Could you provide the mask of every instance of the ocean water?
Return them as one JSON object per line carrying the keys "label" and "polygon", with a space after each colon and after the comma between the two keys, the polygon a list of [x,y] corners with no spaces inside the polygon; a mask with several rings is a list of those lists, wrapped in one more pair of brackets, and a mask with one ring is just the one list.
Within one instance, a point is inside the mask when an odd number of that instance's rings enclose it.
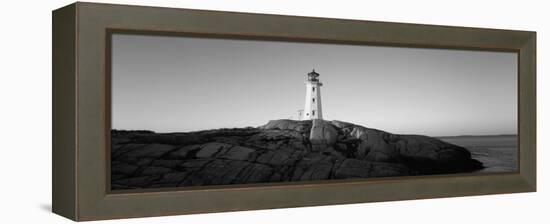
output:
{"label": "ocean water", "polygon": [[438,138],[449,143],[461,146],[467,148],[472,153],[472,157],[483,163],[486,168],[485,168],[476,172],[488,173],[491,172],[514,172],[518,170],[518,158],[517,135],[499,135],[495,136],[467,136],[445,137],[440,137]]}

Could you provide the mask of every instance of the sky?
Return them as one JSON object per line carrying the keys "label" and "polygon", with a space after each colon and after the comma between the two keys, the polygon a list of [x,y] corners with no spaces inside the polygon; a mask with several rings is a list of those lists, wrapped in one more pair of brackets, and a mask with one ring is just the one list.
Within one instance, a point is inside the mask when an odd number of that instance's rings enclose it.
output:
{"label": "sky", "polygon": [[151,130],[157,132],[182,132],[222,128],[259,126],[276,119],[298,119],[298,110],[303,109],[305,101],[305,84],[307,74],[313,69],[320,74],[319,78],[322,83],[321,94],[324,119],[345,121],[398,134],[417,134],[433,136],[517,134],[517,53],[502,52],[394,47],[316,43],[202,38],[124,34],[114,34],[112,44],[112,129]]}

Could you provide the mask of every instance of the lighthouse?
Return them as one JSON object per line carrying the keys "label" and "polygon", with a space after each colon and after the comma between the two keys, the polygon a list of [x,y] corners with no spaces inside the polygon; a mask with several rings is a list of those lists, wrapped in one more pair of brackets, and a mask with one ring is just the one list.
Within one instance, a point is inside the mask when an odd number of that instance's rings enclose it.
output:
{"label": "lighthouse", "polygon": [[321,89],[322,83],[318,80],[319,75],[313,68],[313,71],[307,74],[307,81],[305,82],[306,90],[305,104],[304,109],[301,113],[301,120],[323,119],[322,115],[321,96]]}

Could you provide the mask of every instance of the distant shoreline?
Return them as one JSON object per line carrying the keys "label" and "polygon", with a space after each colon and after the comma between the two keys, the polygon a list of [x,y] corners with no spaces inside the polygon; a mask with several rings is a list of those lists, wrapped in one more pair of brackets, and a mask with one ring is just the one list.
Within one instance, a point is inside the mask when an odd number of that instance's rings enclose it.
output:
{"label": "distant shoreline", "polygon": [[476,138],[493,137],[514,137],[518,135],[516,134],[499,134],[495,135],[467,135],[449,136],[432,136],[435,138],[462,138],[467,137]]}
{"label": "distant shoreline", "polygon": [[[196,133],[209,131],[220,130],[241,129],[243,128],[219,128],[217,129],[199,130],[195,131],[183,132],[158,132],[150,130],[140,130],[118,129],[111,129],[111,132],[140,132],[145,133],[166,134],[181,134]],[[439,138],[463,138],[467,137],[474,138],[495,137],[514,137],[518,135],[516,134],[496,134],[494,135],[468,135],[446,136],[430,136],[428,137]],[[413,134],[395,134],[398,135],[415,135]],[[248,126],[250,127],[246,127],[243,129],[250,128],[255,128]],[[424,135],[427,136],[429,135]]]}

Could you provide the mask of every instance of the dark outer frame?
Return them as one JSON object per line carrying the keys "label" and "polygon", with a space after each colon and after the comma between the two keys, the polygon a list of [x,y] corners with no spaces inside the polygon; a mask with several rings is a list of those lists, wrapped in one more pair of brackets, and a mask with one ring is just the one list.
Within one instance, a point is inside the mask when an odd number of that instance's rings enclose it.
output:
{"label": "dark outer frame", "polygon": [[[364,21],[196,10],[88,3],[78,2],[53,11],[52,66],[53,99],[52,194],[53,212],[76,221],[152,216],[309,206],[478,195],[536,191],[536,32]],[[110,191],[109,159],[110,141],[110,38],[112,33],[134,33],[255,39],[300,42],[335,43],[366,45],[501,51],[518,53],[518,104],[519,172],[476,175],[443,175],[349,180],[220,186],[133,191]]]}

